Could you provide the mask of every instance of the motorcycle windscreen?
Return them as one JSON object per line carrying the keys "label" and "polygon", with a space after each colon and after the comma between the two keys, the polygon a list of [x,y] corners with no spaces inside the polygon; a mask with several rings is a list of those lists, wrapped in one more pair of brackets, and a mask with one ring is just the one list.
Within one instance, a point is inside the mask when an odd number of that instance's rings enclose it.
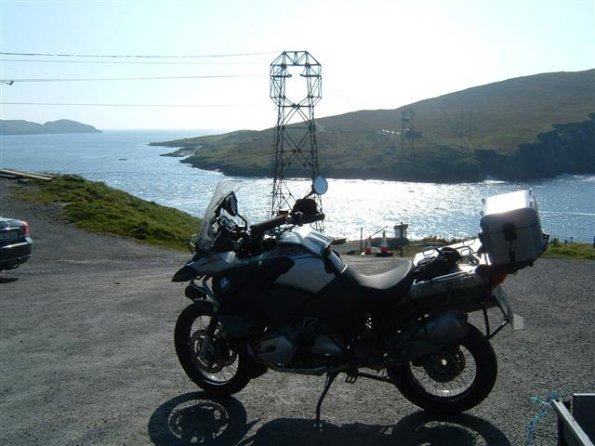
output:
{"label": "motorcycle windscreen", "polygon": [[221,204],[225,199],[228,194],[237,192],[240,187],[241,183],[240,181],[227,179],[219,182],[205,211],[198,233],[198,237],[196,245],[199,250],[206,251],[210,250],[214,242],[214,235],[212,225],[219,212]]}

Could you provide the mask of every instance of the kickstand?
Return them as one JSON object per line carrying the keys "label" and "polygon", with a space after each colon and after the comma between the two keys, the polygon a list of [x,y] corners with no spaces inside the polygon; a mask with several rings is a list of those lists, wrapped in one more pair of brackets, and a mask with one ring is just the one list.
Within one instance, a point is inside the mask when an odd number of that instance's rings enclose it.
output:
{"label": "kickstand", "polygon": [[314,425],[314,429],[322,430],[321,413],[321,407],[322,403],[328,392],[333,382],[339,373],[337,372],[329,372],[327,375],[324,388],[322,393],[318,401],[316,409],[316,419]]}

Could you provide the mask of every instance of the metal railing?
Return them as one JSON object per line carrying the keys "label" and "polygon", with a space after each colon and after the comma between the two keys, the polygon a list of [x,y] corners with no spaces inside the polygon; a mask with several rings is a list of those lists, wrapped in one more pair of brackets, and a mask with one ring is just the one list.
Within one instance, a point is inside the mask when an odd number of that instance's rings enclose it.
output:
{"label": "metal railing", "polygon": [[[559,400],[553,400],[551,404],[558,417],[558,446],[594,446],[593,442],[591,438],[595,433],[595,394],[572,394],[571,403],[566,403]],[[584,430],[585,428],[590,433],[591,437]]]}

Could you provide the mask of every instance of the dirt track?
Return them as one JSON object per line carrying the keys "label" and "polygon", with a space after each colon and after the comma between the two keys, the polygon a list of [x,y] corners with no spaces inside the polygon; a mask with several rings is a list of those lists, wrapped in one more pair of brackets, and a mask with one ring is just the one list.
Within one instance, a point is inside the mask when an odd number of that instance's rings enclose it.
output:
{"label": "dirt track", "polygon": [[[53,221],[49,209],[13,201],[5,180],[0,180],[0,214],[27,220],[31,225],[35,246],[32,260],[17,270],[0,272],[0,445],[249,445],[512,445],[526,445],[527,424],[543,408],[530,397],[546,397],[551,390],[566,398],[571,392],[595,392],[594,304],[592,287],[595,263],[545,259],[507,280],[506,289],[516,312],[526,317],[527,329],[520,331],[504,330],[493,342],[500,361],[499,379],[493,392],[483,404],[463,416],[441,420],[419,411],[389,385],[361,380],[354,384],[337,381],[323,405],[324,431],[312,430],[315,407],[324,378],[266,373],[233,398],[218,402],[201,393],[184,375],[173,352],[172,333],[176,317],[189,301],[183,297],[183,285],[170,283],[170,276],[188,257],[183,253],[155,249],[117,238],[89,234]],[[555,444],[555,418],[550,412],[538,425],[534,445]],[[352,259],[361,270],[386,269],[391,261]]]}

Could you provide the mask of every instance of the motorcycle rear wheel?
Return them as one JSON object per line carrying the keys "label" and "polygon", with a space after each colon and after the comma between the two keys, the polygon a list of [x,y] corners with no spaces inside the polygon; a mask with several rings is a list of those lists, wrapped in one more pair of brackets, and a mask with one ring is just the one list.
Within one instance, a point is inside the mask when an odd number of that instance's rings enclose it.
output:
{"label": "motorcycle rear wheel", "polygon": [[497,359],[491,344],[479,330],[470,324],[468,334],[458,345],[442,349],[428,356],[421,361],[404,365],[388,372],[402,395],[414,404],[428,411],[440,414],[453,414],[462,412],[470,409],[481,403],[490,393],[495,383],[497,375]]}
{"label": "motorcycle rear wheel", "polygon": [[226,338],[221,324],[214,315],[212,304],[205,302],[197,302],[185,308],[179,316],[175,326],[174,339],[177,356],[187,376],[196,384],[208,393],[218,396],[227,396],[238,392],[246,386],[251,378],[248,372],[246,362],[242,355],[232,347]]}

